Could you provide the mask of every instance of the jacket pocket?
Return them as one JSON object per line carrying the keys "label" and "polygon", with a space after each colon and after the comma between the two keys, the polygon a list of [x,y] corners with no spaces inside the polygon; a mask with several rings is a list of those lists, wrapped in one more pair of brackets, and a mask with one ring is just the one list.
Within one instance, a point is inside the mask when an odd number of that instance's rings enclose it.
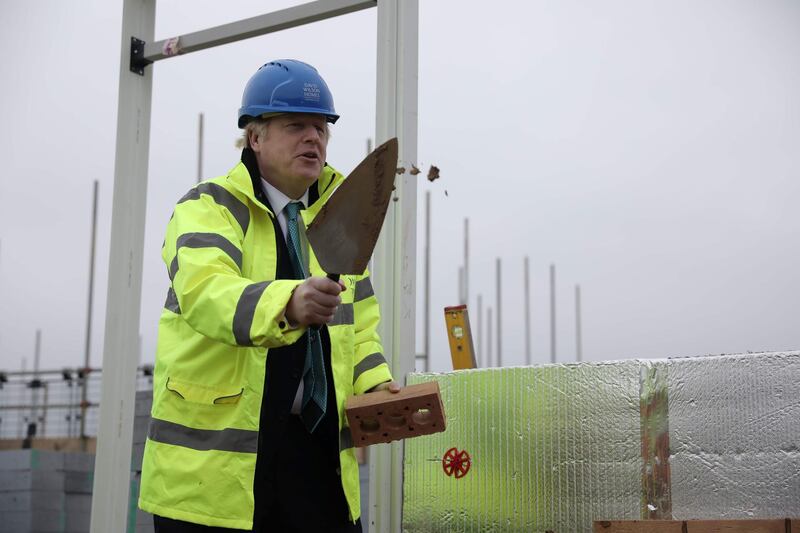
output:
{"label": "jacket pocket", "polygon": [[240,387],[236,388],[232,387],[218,388],[186,382],[169,377],[165,385],[168,390],[189,402],[204,405],[213,405],[236,404],[240,399],[243,393],[244,389]]}

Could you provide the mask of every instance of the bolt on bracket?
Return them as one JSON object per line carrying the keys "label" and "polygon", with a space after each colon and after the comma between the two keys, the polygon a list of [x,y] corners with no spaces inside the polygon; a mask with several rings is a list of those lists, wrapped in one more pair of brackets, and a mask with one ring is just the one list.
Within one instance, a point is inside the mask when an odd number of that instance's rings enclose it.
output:
{"label": "bolt on bracket", "polygon": [[138,75],[143,76],[145,67],[148,65],[153,63],[153,61],[149,60],[144,57],[145,41],[144,41],[132,36],[131,39],[130,62],[130,70]]}

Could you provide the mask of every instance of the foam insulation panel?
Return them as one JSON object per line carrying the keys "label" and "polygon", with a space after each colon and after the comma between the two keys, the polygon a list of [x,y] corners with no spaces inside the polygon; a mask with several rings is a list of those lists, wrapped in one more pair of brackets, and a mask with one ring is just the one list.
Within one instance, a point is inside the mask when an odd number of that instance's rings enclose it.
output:
{"label": "foam insulation panel", "polygon": [[800,517],[800,352],[658,360],[644,360],[468,370],[442,374],[411,374],[407,383],[439,382],[448,423],[447,432],[405,440],[403,529],[406,532],[507,532],[516,531],[591,532],[593,520]]}

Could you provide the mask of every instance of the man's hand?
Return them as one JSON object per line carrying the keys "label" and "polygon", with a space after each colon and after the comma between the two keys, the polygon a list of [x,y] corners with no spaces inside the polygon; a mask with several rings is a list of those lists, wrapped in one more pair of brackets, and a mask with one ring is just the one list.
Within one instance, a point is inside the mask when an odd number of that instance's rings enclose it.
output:
{"label": "man's hand", "polygon": [[401,385],[394,381],[389,382],[385,382],[378,385],[369,390],[368,392],[374,392],[382,390],[388,390],[392,393],[399,393],[401,389]]}
{"label": "man's hand", "polygon": [[337,283],[325,277],[310,277],[295,289],[287,305],[285,315],[290,324],[297,326],[321,325],[331,321],[338,306],[341,302],[339,295],[346,287],[341,280]]}

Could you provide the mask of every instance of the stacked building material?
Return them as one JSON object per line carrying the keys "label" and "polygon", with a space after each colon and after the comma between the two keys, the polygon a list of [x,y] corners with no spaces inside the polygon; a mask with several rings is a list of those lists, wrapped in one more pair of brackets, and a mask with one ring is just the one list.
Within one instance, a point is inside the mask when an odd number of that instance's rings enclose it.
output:
{"label": "stacked building material", "polygon": [[0,532],[28,533],[37,532],[65,532],[66,524],[64,453],[33,450],[9,450],[0,453]]}
{"label": "stacked building material", "polygon": [[[0,533],[84,533],[89,531],[91,511],[95,454],[89,453],[66,452],[27,449],[0,451]],[[136,508],[143,450],[152,399],[152,392],[137,392],[136,412],[131,470],[131,481],[129,515],[127,533],[149,533],[153,531],[152,516]]]}
{"label": "stacked building material", "polygon": [[133,441],[131,463],[131,479],[128,533],[152,533],[154,529],[152,516],[139,509],[137,504],[138,500],[144,446],[146,441],[152,403],[152,391],[137,391],[136,396],[134,416]]}
{"label": "stacked building material", "polygon": [[88,453],[63,453],[64,463],[64,494],[66,509],[66,515],[65,532],[72,533],[83,533],[89,531],[91,512],[93,477],[95,455]]}
{"label": "stacked building material", "polygon": [[7,450],[0,452],[0,532],[29,533],[37,532],[82,533],[89,530],[94,455],[86,453],[69,453],[28,449],[24,450]]}

